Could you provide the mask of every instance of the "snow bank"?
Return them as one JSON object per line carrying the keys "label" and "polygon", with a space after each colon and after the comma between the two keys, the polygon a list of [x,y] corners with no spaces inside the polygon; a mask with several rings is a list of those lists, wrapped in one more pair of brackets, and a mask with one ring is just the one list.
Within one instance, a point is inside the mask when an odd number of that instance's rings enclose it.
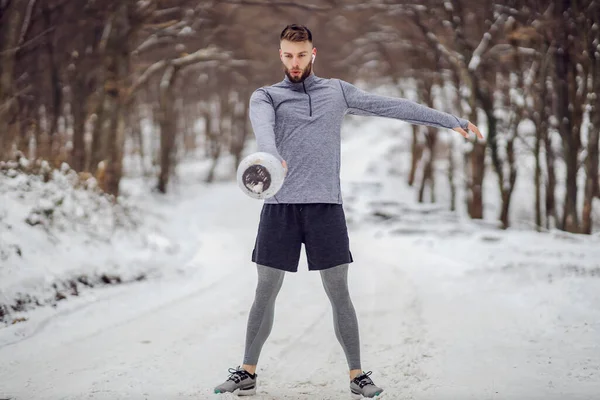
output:
{"label": "snow bank", "polygon": [[8,314],[47,304],[53,304],[72,295],[78,295],[81,288],[140,280],[161,272],[157,261],[177,251],[177,246],[158,231],[159,217],[124,194],[115,202],[113,197],[100,192],[94,179],[80,176],[64,163],[60,170],[53,169],[46,163],[33,164],[22,158],[18,161],[0,163],[0,321],[7,321]]}

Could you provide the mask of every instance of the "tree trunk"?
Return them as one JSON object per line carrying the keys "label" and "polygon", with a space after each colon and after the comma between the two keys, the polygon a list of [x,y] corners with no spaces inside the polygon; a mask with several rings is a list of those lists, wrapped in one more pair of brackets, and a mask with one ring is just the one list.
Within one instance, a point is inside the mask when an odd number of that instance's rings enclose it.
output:
{"label": "tree trunk", "polygon": [[160,103],[159,119],[160,133],[160,171],[157,189],[162,193],[166,193],[170,176],[174,165],[174,161],[177,125],[176,115],[174,107],[175,97],[173,91],[173,87],[179,70],[171,64],[166,70],[162,78],[160,85],[159,103]]}
{"label": "tree trunk", "polygon": [[31,104],[27,103],[26,105],[22,105],[20,110],[22,117],[23,122],[20,125],[20,136],[18,142],[17,150],[21,152],[26,157],[31,160],[34,158],[33,155],[31,143],[32,143],[32,136],[34,124],[32,122],[34,119],[34,115]]}
{"label": "tree trunk", "polygon": [[408,186],[413,186],[416,175],[417,168],[420,162],[421,158],[423,154],[423,146],[420,142],[419,137],[419,131],[420,127],[413,124],[412,127],[412,135],[413,137],[411,145],[411,167],[409,172],[408,181]]}
{"label": "tree trunk", "polygon": [[[543,224],[542,219],[542,179],[541,150],[543,143],[548,136],[548,114],[547,109],[548,89],[547,82],[549,63],[548,51],[549,47],[549,43],[544,43],[541,50],[542,58],[538,76],[535,83],[537,96],[534,97],[534,105],[535,111],[532,116],[536,126],[536,135],[534,148],[535,166],[534,178],[535,194],[535,223],[538,231],[542,229]],[[552,174],[554,174],[553,169],[552,165]]]}
{"label": "tree trunk", "polygon": [[11,156],[15,134],[19,131],[16,129],[17,107],[17,100],[14,96],[14,72],[16,61],[17,46],[19,38],[19,29],[22,23],[23,13],[19,8],[19,2],[9,2],[5,9],[4,8],[0,26],[0,159],[5,159]]}
{"label": "tree trunk", "polygon": [[597,186],[598,182],[599,146],[599,129],[595,125],[589,133],[588,142],[588,155],[586,159],[586,174],[585,193],[582,217],[582,233],[591,234],[592,232],[592,213],[594,196],[598,195],[598,190]]}
{"label": "tree trunk", "polygon": [[105,120],[108,113],[106,112],[105,99],[107,95],[104,87],[101,87],[95,114],[96,116],[92,132],[92,141],[90,151],[90,155],[88,159],[88,163],[86,170],[94,174],[96,171],[100,162],[105,159],[106,155],[104,151],[105,146],[103,146],[104,139],[102,134],[104,130]]}
{"label": "tree trunk", "polygon": [[456,166],[455,159],[454,160],[455,144],[452,137],[449,142],[448,155],[448,178],[450,189],[450,211],[456,211],[456,187],[455,174],[454,176]]}
{"label": "tree trunk", "polygon": [[122,174],[122,163],[125,127],[125,117],[127,110],[126,93],[127,89],[126,84],[129,74],[130,67],[129,58],[129,38],[130,28],[128,18],[129,2],[124,2],[119,5],[114,16],[104,58],[104,71],[105,75],[104,88],[104,105],[102,111],[104,118],[101,128],[102,136],[102,153],[106,162],[106,172],[104,186],[105,191],[115,196],[119,195],[119,185]]}
{"label": "tree trunk", "polygon": [[566,174],[566,191],[565,195],[563,216],[562,223],[562,227],[566,232],[579,233],[579,220],[577,210],[577,190],[578,154],[573,143],[565,147]]}
{"label": "tree trunk", "polygon": [[509,168],[509,174],[508,181],[504,183],[502,194],[502,208],[500,218],[503,228],[506,229],[510,226],[509,214],[511,201],[517,176],[517,170],[515,166],[515,161],[514,142],[517,136],[517,130],[518,122],[515,123],[513,135],[507,140],[507,161]]}
{"label": "tree trunk", "polygon": [[248,132],[248,127],[247,125],[249,109],[247,97],[249,97],[245,91],[241,96],[242,98],[243,112],[234,116],[232,139],[230,148],[230,152],[235,158],[235,162],[234,169],[240,164],[245,143]]}
{"label": "tree trunk", "polygon": [[[448,178],[450,190],[450,211],[456,211],[456,205],[457,187],[455,177],[455,170],[457,167],[455,157],[455,152],[456,148],[455,143],[455,136],[450,138],[449,142],[448,157]],[[458,115],[463,115],[463,109],[460,96],[459,94],[461,85],[459,73],[454,68],[451,72],[452,76],[452,81],[457,95],[455,104]]]}
{"label": "tree trunk", "polygon": [[[43,69],[46,73],[47,84],[51,91],[51,102],[46,111],[48,140],[48,146],[49,154],[41,155],[45,158],[51,160],[53,165],[58,167],[60,163],[61,139],[57,131],[59,119],[62,113],[63,93],[57,64],[55,44],[53,43],[54,35],[45,35],[44,48],[46,52],[47,61]],[[53,23],[51,14],[52,12],[46,3],[42,8],[42,13],[45,29],[49,31],[53,28]]]}
{"label": "tree trunk", "polygon": [[206,143],[208,156],[209,156],[212,162],[208,173],[205,179],[205,183],[210,183],[214,181],[216,169],[218,162],[219,157],[221,150],[221,144],[219,138],[219,133],[215,131],[215,125],[219,124],[215,119],[213,115],[209,110],[206,116],[206,135],[207,141]]}
{"label": "tree trunk", "polygon": [[[419,195],[419,202],[424,202],[424,195],[425,187],[429,184],[430,192],[430,202],[435,203],[435,149],[437,141],[438,132],[436,128],[427,126],[425,143],[427,151],[427,158],[425,159],[425,163]],[[433,79],[428,77],[424,79],[422,91],[425,104],[429,107],[434,108],[432,91],[433,89]]]}
{"label": "tree trunk", "polygon": [[425,191],[428,185],[430,190],[430,201],[433,203],[435,200],[435,196],[433,188],[433,174],[431,158],[432,156],[428,148],[427,152],[427,156],[425,158],[425,164],[423,168],[423,172],[418,195],[418,203],[425,203]]}
{"label": "tree trunk", "polygon": [[[583,210],[582,215],[582,232],[588,234],[592,233],[593,219],[592,221],[593,201],[594,197],[600,197],[599,173],[600,117],[600,53],[597,51],[593,51],[593,43],[600,44],[600,30],[596,26],[594,38],[589,38],[590,48],[589,56],[590,60],[590,70],[593,96],[589,96],[590,110],[589,114],[591,123],[588,135],[586,166],[586,178]],[[596,14],[600,15],[600,10],[597,10]]]}
{"label": "tree trunk", "polygon": [[34,112],[33,117],[34,123],[33,132],[35,145],[35,149],[34,154],[36,155],[32,158],[40,158],[40,155],[42,143],[42,136],[43,134],[37,112]]}
{"label": "tree trunk", "polygon": [[[467,155],[465,166],[467,170],[466,176],[467,188],[467,208],[469,216],[473,219],[483,219],[483,184],[485,173],[485,156],[486,144],[474,139],[472,148]],[[469,75],[469,83],[471,91],[471,96],[469,99],[469,103],[471,110],[470,121],[477,121],[476,95],[479,90],[477,80],[475,76]]]}
{"label": "tree trunk", "polygon": [[113,128],[111,136],[111,146],[108,159],[106,177],[106,187],[107,193],[114,195],[115,197],[119,195],[119,187],[122,176],[124,149],[126,122],[126,117],[128,109],[130,108],[129,103],[121,102],[116,114],[116,120],[113,124]]}
{"label": "tree trunk", "polygon": [[248,137],[249,132],[251,132],[251,124],[249,116],[249,100],[250,94],[247,93],[244,97],[246,99],[244,108],[243,125],[242,124],[244,134],[242,141],[242,151],[239,152],[239,154],[236,154],[236,166],[240,164],[242,152],[246,142],[246,138]]}
{"label": "tree trunk", "polygon": [[474,219],[483,219],[483,185],[485,169],[485,144],[475,142],[469,158],[471,173],[470,191],[471,197],[468,202],[468,209],[470,217]]}
{"label": "tree trunk", "polygon": [[[510,93],[514,90],[520,90],[526,98],[525,89],[525,85],[523,77],[523,65],[519,53],[517,40],[511,39],[510,42],[513,47],[515,60],[514,67],[517,77],[517,81],[514,85],[509,77],[506,93],[506,99],[508,99],[509,107],[515,117],[510,119],[510,134],[506,140],[506,160],[502,161],[498,153],[497,124],[496,120],[493,114],[493,100],[489,97],[482,101],[485,109],[488,120],[488,129],[494,133],[489,135],[492,139],[488,142],[492,151],[492,159],[494,167],[498,176],[499,187],[501,195],[501,208],[500,219],[503,229],[509,228],[510,224],[510,206],[516,180],[517,176],[517,169],[515,163],[515,158],[514,143],[518,135],[518,127],[522,119],[523,111],[521,105],[514,103]],[[539,164],[539,148],[536,154],[536,159]],[[505,176],[505,166],[508,166],[508,176]],[[494,124],[491,126],[490,122]]]}
{"label": "tree trunk", "polygon": [[427,155],[424,161],[425,163],[419,193],[419,197],[418,201],[421,203],[424,202],[424,194],[426,186],[429,186],[430,194],[430,202],[435,203],[435,149],[437,141],[437,129],[432,127],[428,127],[426,137],[426,147]]}
{"label": "tree trunk", "polygon": [[[535,222],[538,232],[542,226],[541,192],[541,144],[544,136],[542,132],[543,129],[548,129],[541,126],[546,123],[544,122],[540,123],[538,119],[536,126],[536,135],[534,147],[535,167],[534,177],[535,197],[534,208],[535,206]],[[544,99],[538,104],[541,104],[541,108],[545,108]],[[544,113],[538,107],[538,114]],[[540,114],[540,118],[544,117]]]}
{"label": "tree trunk", "polygon": [[[472,149],[465,156],[465,167],[466,171],[467,209],[469,216],[473,219],[483,219],[483,184],[485,173],[485,164],[486,144],[474,139]],[[473,72],[465,73],[470,91],[470,96],[468,100],[469,106],[471,110],[470,115],[470,121],[477,121],[477,102],[481,103],[486,98],[479,86],[479,77]],[[488,132],[488,140],[491,135],[495,135],[495,118],[492,122],[488,120],[488,129],[492,129],[492,132]],[[487,116],[489,113],[485,104],[481,104]]]}
{"label": "tree trunk", "polygon": [[[206,180],[207,183],[213,182],[215,177],[216,168],[223,148],[225,139],[229,136],[229,134],[226,123],[230,114],[230,107],[228,101],[228,91],[220,91],[218,95],[219,109],[219,119],[215,122],[212,116],[210,117],[210,129],[206,132],[209,134],[207,143],[210,157],[212,161]],[[214,128],[216,125],[217,131]]]}
{"label": "tree trunk", "polygon": [[552,147],[552,143],[549,130],[542,131],[545,149],[546,159],[546,164],[548,179],[546,186],[545,208],[546,214],[546,229],[557,228],[559,223],[558,211],[556,205],[556,187],[557,183],[555,167],[555,157],[554,150]]}
{"label": "tree trunk", "polygon": [[81,76],[82,71],[78,73],[71,86],[72,91],[71,102],[71,106],[73,117],[73,145],[70,163],[71,167],[76,171],[83,171],[85,167],[85,128],[86,112],[85,108],[86,100],[85,84]]}
{"label": "tree trunk", "polygon": [[145,159],[146,155],[144,147],[144,140],[142,128],[142,121],[143,117],[141,115],[140,104],[132,104],[131,106],[134,110],[134,117],[132,123],[132,129],[133,139],[138,149],[139,155],[140,165],[140,169],[142,176],[148,176],[148,172],[145,168]]}
{"label": "tree trunk", "polygon": [[182,133],[183,135],[183,147],[186,155],[189,154],[194,154],[196,150],[196,137],[194,129],[194,122],[196,118],[195,114],[192,111],[194,105],[183,105],[181,109],[180,119],[183,127]]}
{"label": "tree trunk", "polygon": [[[501,212],[499,218],[504,229],[508,228],[510,224],[509,217],[510,202],[514,184],[516,180],[516,170],[514,167],[514,162],[513,143],[516,136],[516,132],[514,133],[512,138],[507,138],[507,161],[511,172],[507,178],[504,173],[504,161],[500,158],[498,144],[497,120],[494,113],[493,99],[490,97],[489,92],[485,92],[479,88],[476,91],[479,103],[486,115],[488,134],[487,140],[490,150],[492,163],[498,179],[498,184],[501,200]],[[516,130],[517,121],[514,128]]]}
{"label": "tree trunk", "polygon": [[573,66],[569,52],[568,29],[569,22],[565,20],[565,14],[568,8],[568,2],[558,1],[555,6],[556,18],[559,25],[556,38],[557,44],[555,55],[555,75],[556,115],[558,123],[558,129],[563,141],[564,160],[566,167],[566,187],[564,203],[564,209],[561,224],[561,229],[575,233],[579,232],[579,220],[577,210],[577,184],[578,158],[580,147],[579,132],[575,127],[570,108],[578,106],[572,103],[569,97],[569,83],[573,82],[571,75]]}

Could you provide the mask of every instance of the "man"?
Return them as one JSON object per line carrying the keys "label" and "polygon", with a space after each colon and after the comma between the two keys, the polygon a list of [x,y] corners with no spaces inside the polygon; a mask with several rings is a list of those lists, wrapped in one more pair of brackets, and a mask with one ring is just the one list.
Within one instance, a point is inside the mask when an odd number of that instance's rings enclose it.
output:
{"label": "man", "polygon": [[467,137],[466,128],[483,137],[475,126],[466,120],[422,106],[407,100],[370,94],[342,80],[318,78],[311,70],[317,53],[312,43],[312,35],[307,27],[289,24],[280,35],[280,58],[284,66],[285,80],[271,86],[257,89],[250,98],[250,118],[260,151],[268,152],[279,159],[288,172],[284,184],[276,195],[265,200],[261,214],[252,260],[257,265],[258,279],[254,302],[250,310],[246,334],[246,344],[243,366],[231,370],[228,380],[215,388],[215,393],[234,392],[242,396],[256,393],[256,368],[260,352],[272,328],[275,302],[283,281],[285,272],[297,272],[302,242],[305,246],[309,271],[320,271],[323,285],[332,305],[336,337],[344,350],[349,369],[351,395],[356,398],[378,396],[383,390],[370,379],[371,372],[363,372],[360,360],[359,333],[357,318],[348,290],[347,278],[348,266],[353,260],[349,247],[349,241],[340,188],[340,131],[344,114],[390,117],[414,123],[452,129]]}

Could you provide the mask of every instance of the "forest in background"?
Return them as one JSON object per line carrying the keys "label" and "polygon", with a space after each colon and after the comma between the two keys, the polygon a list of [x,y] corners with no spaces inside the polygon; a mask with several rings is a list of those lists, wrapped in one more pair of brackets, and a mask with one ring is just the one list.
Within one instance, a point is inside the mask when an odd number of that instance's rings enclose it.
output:
{"label": "forest in background", "polygon": [[[483,219],[484,206],[483,179],[495,180],[502,205],[498,219],[503,227],[510,227],[509,212],[517,176],[532,167],[531,186],[536,200],[531,206],[538,229],[556,228],[575,233],[591,233],[594,198],[600,198],[599,176],[600,84],[600,1],[520,1],[460,0],[416,2],[335,0],[316,1],[214,0],[0,0],[0,170],[20,167],[34,173],[46,162],[57,168],[66,163],[84,179],[94,177],[103,191],[118,197],[124,157],[133,154],[153,161],[147,173],[156,177],[156,189],[166,193],[178,159],[199,149],[216,164],[225,153],[239,160],[252,131],[248,118],[248,101],[253,89],[279,81],[283,72],[277,53],[280,32],[287,23],[305,24],[312,30],[319,55],[315,68],[317,75],[377,86],[395,87],[417,102],[467,118],[480,127],[487,138],[464,147],[456,141],[445,141],[437,128],[413,126],[409,183],[418,187],[420,201],[435,201],[435,165],[447,165],[447,177],[452,194],[449,208],[456,209],[456,187],[464,187],[467,213],[472,219]],[[147,120],[155,130],[157,142],[149,145],[142,131]],[[205,179],[214,179],[214,167]],[[18,162],[21,157],[35,162]]]}

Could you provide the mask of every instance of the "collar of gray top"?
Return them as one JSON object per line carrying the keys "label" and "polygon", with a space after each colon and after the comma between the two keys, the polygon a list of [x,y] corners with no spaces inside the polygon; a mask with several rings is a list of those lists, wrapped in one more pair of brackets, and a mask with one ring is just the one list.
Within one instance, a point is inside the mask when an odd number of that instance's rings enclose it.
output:
{"label": "collar of gray top", "polygon": [[287,85],[288,85],[292,87],[301,89],[304,87],[308,88],[315,84],[318,79],[318,77],[313,73],[312,73],[302,82],[296,83],[291,81],[286,74],[283,82]]}

